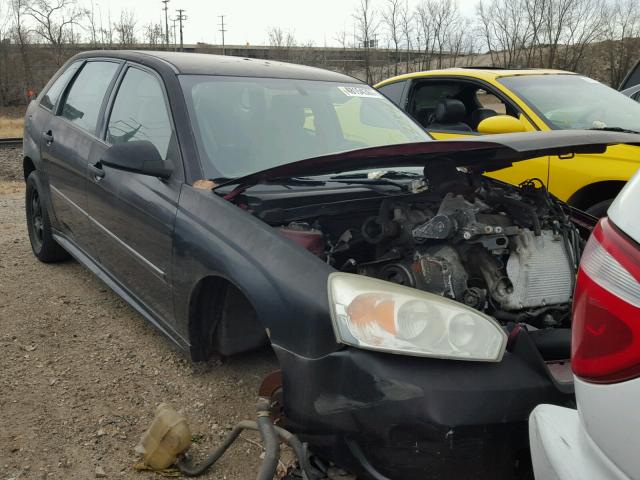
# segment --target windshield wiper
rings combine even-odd
[[[388,179],[382,178],[375,179],[363,178],[341,178],[331,177],[330,181],[337,183],[356,185],[373,186],[392,186],[398,188],[403,191],[408,190],[407,185],[401,184]]]
[[[590,130],[603,131],[617,132],[626,133],[640,134],[640,131],[637,131],[620,127],[593,127],[595,128],[590,128]]]
[[[409,172],[405,171],[387,170],[389,171],[369,172],[351,173],[332,176],[329,180],[356,179],[368,179],[370,180],[386,178],[391,179],[397,179],[410,178],[410,179],[422,177],[423,175],[417,172]]]
[[[326,182],[322,180],[317,180],[305,177],[279,177],[254,184],[242,186],[245,188],[250,188],[256,185],[276,185],[289,186],[306,185],[317,186],[324,185]],[[232,179],[234,178],[226,178],[222,179],[214,179],[214,182],[219,183],[214,189],[221,187],[228,187],[232,185],[242,185],[242,178]]]

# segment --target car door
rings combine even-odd
[[[48,94],[42,99],[45,108],[51,108],[53,112],[42,133],[41,151],[44,169],[48,177],[55,220],[54,224],[59,231],[80,248],[86,251],[90,234],[88,221],[86,215],[86,167],[94,147],[99,141],[96,135],[98,122],[107,92],[121,64],[117,61],[97,60],[73,63],[62,75],[72,79],[57,107]]]
[[[101,264],[105,270],[155,318],[165,323],[173,317],[171,274],[172,237],[180,189],[184,176],[168,101],[162,80],[155,72],[140,66],[128,64],[122,73],[109,102],[101,144],[94,156],[96,162],[88,166],[87,209],[93,229],[95,247]],[[113,144],[146,139],[157,148],[166,164],[173,167],[173,172],[167,180],[102,165],[100,159],[105,151]]]
[[[408,88],[405,110],[417,120],[434,138],[441,140],[472,137],[482,135],[476,130],[480,121],[490,115],[509,115],[520,119],[528,130],[536,130],[535,126],[526,118],[519,109],[502,94],[487,84],[471,79],[463,78],[446,78],[442,79],[423,79],[413,80]],[[550,158],[546,156],[516,163],[513,167],[489,173],[488,176],[516,185],[531,178],[539,178],[546,186],[548,179]],[[437,107],[445,100],[459,108],[446,118],[437,119]]]

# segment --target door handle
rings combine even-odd
[[[100,163],[96,163],[96,164],[89,163],[88,165],[88,169],[94,181],[100,181],[105,175],[105,173]]]
[[[48,146],[49,146],[54,142],[54,138],[51,130],[41,133],[47,145]]]

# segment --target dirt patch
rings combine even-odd
[[[240,419],[254,418],[253,405],[262,377],[277,367],[273,353],[265,351],[207,364],[192,364],[188,358],[173,349],[172,344],[75,260],[49,266],[38,262],[30,250],[24,219],[22,183],[0,183],[0,372],[0,479],[87,479],[96,477],[96,468],[103,469],[109,479],[162,479],[154,473],[136,473],[132,467],[136,460],[134,446],[151,421],[156,403],[166,402],[183,411],[199,441],[193,450],[203,453],[219,443],[222,436]],[[255,443],[258,435],[246,434],[205,478],[246,480],[255,476],[261,451]]]

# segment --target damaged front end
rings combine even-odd
[[[293,219],[278,211],[284,223],[275,227],[342,272],[385,281],[363,287],[342,301],[344,309],[337,313],[348,317],[343,333],[336,327],[339,342],[351,346],[319,359],[308,360],[275,347],[283,372],[283,424],[311,443],[315,451],[352,470],[377,478],[527,478],[529,465],[526,420],[530,411],[540,402],[573,405],[573,391],[568,360],[570,353],[570,307],[575,270],[584,243],[568,209],[548,195],[543,186],[530,184],[517,188],[478,176],[457,176],[453,184],[403,198],[353,201],[352,211]],[[456,304],[475,311],[479,324],[488,327],[492,321],[504,336],[482,333]],[[450,314],[441,325],[429,321],[439,313],[433,308],[437,298],[449,299]],[[396,287],[383,287],[386,281],[416,293],[401,298],[389,297]],[[394,301],[395,316],[382,310]],[[344,296],[349,284],[335,286]],[[375,308],[366,311],[367,302],[375,302]],[[264,210],[264,219],[276,213]],[[430,300],[419,292],[437,296]]]
[[[585,239],[596,220],[553,198],[538,178],[513,186],[482,176],[485,172],[547,151],[541,137],[523,137],[529,144],[520,150],[490,142],[450,142],[449,151],[438,142],[430,145],[393,147],[343,155],[338,172],[362,170],[355,175],[330,175],[333,168],[314,158],[306,170],[258,174],[229,191],[222,188],[219,193],[335,269],[329,277],[329,310],[339,348],[319,358],[307,358],[273,343],[282,369],[282,384],[271,385],[282,425],[310,443],[315,452],[368,478],[526,478],[530,474],[526,419],[538,403],[574,404],[570,365],[570,308],[576,270]],[[372,172],[386,162],[393,167],[423,166],[419,183],[414,170],[399,172],[390,169]],[[555,149],[562,154],[570,150],[571,136],[555,141]],[[577,150],[604,150],[606,143],[573,146]],[[431,157],[425,150],[439,150]]]

